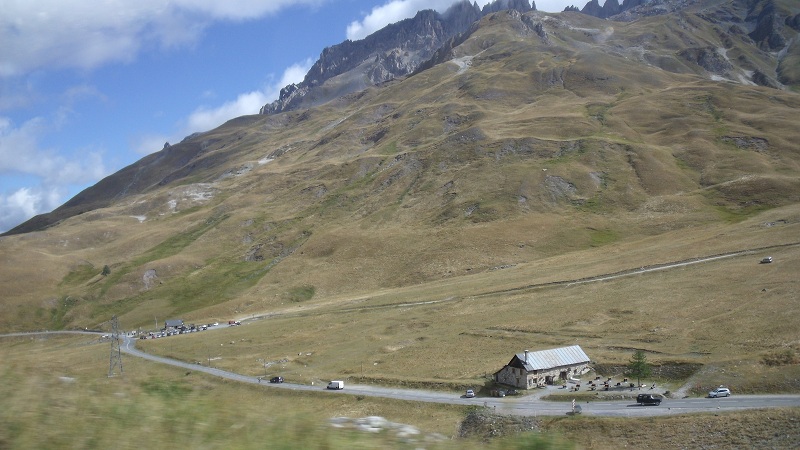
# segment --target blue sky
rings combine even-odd
[[[209,130],[236,116],[257,113],[261,106],[276,99],[281,87],[300,81],[323,49],[347,39],[358,40],[386,25],[414,15],[417,10],[432,8],[443,12],[454,0],[0,0],[0,205],[0,233],[38,214],[51,211],[88,186],[153,152],[192,133]],[[571,4],[585,5],[565,0],[536,1],[538,11],[556,12]],[[477,0],[481,7],[490,0]]]

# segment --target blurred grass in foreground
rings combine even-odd
[[[156,364],[123,355],[124,375],[108,378],[109,346],[90,336],[73,337],[49,336],[44,338],[1,338],[0,343],[0,404],[0,449],[127,448],[158,448],[171,447],[201,449],[227,448],[316,449],[370,449],[393,448],[462,449],[573,448],[566,442],[550,435],[528,434],[486,442],[456,438],[457,428],[465,413],[462,408],[339,395],[323,396],[231,382]],[[328,424],[329,419],[336,416],[363,417],[377,414],[395,422],[411,424],[422,431],[414,441],[399,439],[387,432],[371,433],[335,429]],[[435,435],[444,440],[430,440],[425,437]]]

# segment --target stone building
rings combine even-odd
[[[509,363],[493,375],[496,382],[524,389],[564,382],[574,376],[579,375],[588,371],[590,360],[579,345],[533,352],[527,351],[515,354]]]

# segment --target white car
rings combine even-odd
[[[331,380],[327,386],[327,389],[335,390],[339,390],[344,389],[344,381],[337,380],[333,380],[332,382]]]
[[[709,392],[708,395],[711,398],[724,397],[728,397],[732,394],[731,393],[729,389],[724,387],[719,387]]]
[[[475,395],[474,391],[470,389],[471,390],[466,390],[465,397],[466,398],[474,398],[475,396]]]

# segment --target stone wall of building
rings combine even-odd
[[[528,372],[524,369],[506,366],[495,374],[495,381],[504,384],[516,387],[522,389],[528,389],[549,384],[558,384],[567,380],[572,377],[581,375],[589,370],[588,363],[554,368],[548,370],[538,371],[536,373]]]

